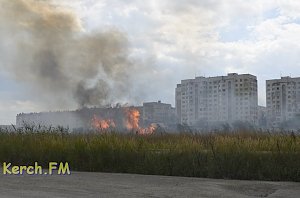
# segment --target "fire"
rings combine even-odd
[[[140,128],[138,132],[138,134],[145,135],[149,134],[153,134],[157,128],[157,125],[156,124],[152,124],[146,128]]]
[[[116,126],[113,120],[109,119],[102,119],[98,117],[95,114],[94,117],[92,119],[92,124],[91,122],[92,127],[98,130],[105,130],[111,128],[115,128]]]
[[[118,126],[118,129],[121,128],[125,127],[128,131],[134,132],[137,134],[144,135],[153,134],[157,128],[157,124],[152,124],[146,128],[140,127],[139,123],[140,119],[140,113],[138,109],[131,107],[127,107],[129,108],[124,108],[124,112],[123,125],[122,127]],[[116,128],[115,120],[111,119],[102,119],[94,115],[94,116],[91,121],[91,126],[95,129],[102,131],[108,130],[109,129]]]
[[[137,109],[133,108],[126,108],[125,110],[126,118],[125,122],[126,122],[125,124],[127,129],[130,130],[136,130],[140,128],[139,125],[140,113]]]
[[[137,109],[133,108],[126,108],[125,112],[126,116],[126,126],[127,130],[132,131],[134,130],[138,134],[144,135],[149,134],[153,134],[155,131],[157,127],[155,124],[151,124],[149,127],[145,128],[141,128],[139,125],[140,116],[140,112]]]

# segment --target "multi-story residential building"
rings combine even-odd
[[[181,84],[177,84],[176,93],[176,112],[179,123],[194,126],[201,125],[202,122],[209,123],[221,122],[232,123],[236,121],[244,121],[257,125],[257,112],[258,104],[257,81],[256,75],[231,73],[226,76],[208,77],[197,77],[194,79],[181,80]]]
[[[176,123],[175,110],[176,109],[170,105],[172,104],[161,103],[163,102],[159,101],[157,102],[147,102],[143,103],[143,112],[142,116],[143,122],[144,125],[148,125],[152,123],[156,123],[164,126],[173,125]]]
[[[293,119],[296,115],[300,113],[300,78],[293,78],[289,77],[281,77],[281,79],[266,80],[266,90],[267,112],[267,119],[268,127],[280,127],[281,123]]]
[[[161,103],[161,101],[157,102],[149,102],[143,103],[143,106],[136,106],[124,107],[120,106],[110,107],[88,108],[79,109],[74,111],[47,112],[35,113],[22,113],[17,115],[16,120],[16,126],[17,128],[29,126],[54,127],[61,126],[65,128],[69,128],[71,131],[79,129],[89,129],[93,127],[93,121],[96,117],[99,120],[112,120],[115,126],[114,128],[121,131],[126,128],[125,124],[128,117],[128,109],[133,109],[139,112],[138,120],[141,127],[146,126],[153,123],[158,124],[162,127],[168,127],[176,124],[175,108],[169,104]],[[0,130],[2,128],[0,125]]]

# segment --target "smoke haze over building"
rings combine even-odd
[[[58,104],[63,100],[63,105],[71,106],[67,103],[77,103],[79,107],[86,106],[97,106],[106,104],[112,102],[117,102],[128,99],[130,93],[131,81],[131,77],[130,73],[136,65],[128,57],[128,42],[126,36],[121,32],[115,29],[109,29],[87,32],[81,25],[81,21],[75,13],[68,9],[51,4],[51,1],[37,1],[31,0],[9,1],[1,0],[0,14],[1,40],[5,40],[6,44],[4,54],[10,54],[2,66],[18,81],[25,84],[35,97],[43,97],[53,101]],[[45,105],[49,102],[46,100]]]

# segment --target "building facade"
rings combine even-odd
[[[267,113],[267,121],[268,127],[276,127],[274,128],[280,127],[281,124],[285,122],[293,119],[296,115],[300,113],[300,78],[293,78],[289,77],[281,77],[281,79],[266,80],[266,91]]]
[[[70,131],[82,129],[91,129],[93,126],[93,121],[95,117],[99,120],[112,120],[115,126],[114,128],[122,132],[126,127],[126,120],[128,117],[128,109],[133,109],[139,112],[138,119],[139,125],[143,126],[147,126],[154,123],[159,125],[163,127],[167,127],[176,123],[175,114],[175,109],[169,104],[162,103],[160,101],[156,102],[151,102],[143,103],[143,106],[133,106],[125,107],[119,106],[113,107],[91,108],[84,108],[73,111],[44,112],[38,113],[21,113],[17,115],[16,120],[16,127],[19,128],[30,126],[55,127],[59,126],[70,129]]]
[[[148,125],[154,123],[164,126],[172,125],[176,123],[175,112],[175,108],[172,107],[171,104],[161,103],[163,102],[160,101],[156,102],[147,102],[143,103],[143,115],[142,113],[143,123],[144,125]]]
[[[194,126],[200,125],[203,123],[214,123],[221,122],[232,123],[236,121],[242,121],[257,125],[257,112],[258,104],[257,81],[256,75],[231,73],[226,76],[208,77],[197,77],[194,79],[181,80],[181,84],[178,84],[175,92],[175,100],[177,118],[179,123]]]

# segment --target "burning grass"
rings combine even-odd
[[[99,117],[100,116],[94,115],[94,116],[91,121],[91,128],[99,132],[104,133],[108,132],[109,131],[115,131],[118,129],[130,131],[135,131],[136,134],[143,135],[147,135],[152,134],[156,131],[157,127],[157,125],[153,123],[146,127],[141,127],[139,123],[140,121],[140,115],[141,117],[139,110],[133,107],[124,107],[123,110],[123,123],[119,126],[118,126],[114,123],[116,123],[113,118],[108,118],[104,119]]]
[[[192,134],[166,134],[140,135],[132,134],[100,133],[70,134],[61,130],[47,132],[16,132],[12,133],[4,132],[0,133],[0,158],[1,162],[10,162],[21,165],[32,164],[36,161],[40,164],[46,167],[49,161],[69,162],[72,171],[92,171],[149,174],[216,178],[239,179],[272,180],[300,181],[300,136],[293,133],[279,133],[247,132]]]

